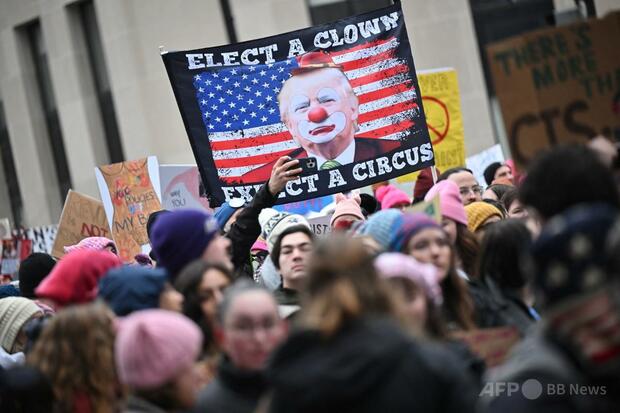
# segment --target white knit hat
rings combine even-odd
[[[37,313],[42,313],[42,310],[32,301],[26,298],[20,297],[7,297],[0,300],[0,344],[7,352],[11,353],[16,339],[20,331],[26,322]]]
[[[292,226],[302,225],[310,228],[310,225],[306,219],[306,218],[298,214],[292,214],[285,212],[279,212],[271,208],[267,208],[262,210],[259,216],[259,220],[262,230],[262,236],[266,241],[270,254],[276,241],[281,233],[286,229]]]

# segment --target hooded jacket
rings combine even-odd
[[[355,321],[331,338],[326,338],[316,331],[300,331],[292,334],[287,341],[274,356],[268,372],[270,383],[273,387],[270,412],[357,412],[472,412],[477,392],[467,380],[453,356],[440,348],[433,348],[414,341],[389,321],[382,320]]]

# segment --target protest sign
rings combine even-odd
[[[500,327],[496,328],[481,329],[464,332],[454,333],[454,337],[464,341],[472,352],[484,360],[487,368],[491,368],[500,364],[505,360],[512,347],[521,339],[518,330],[514,327]]]
[[[69,189],[60,218],[58,228],[52,249],[52,255],[57,258],[61,258],[64,254],[64,247],[76,244],[85,238],[94,236],[112,238],[112,236],[104,208],[103,203],[96,199]]]
[[[50,254],[52,253],[53,245],[57,236],[58,226],[59,225],[56,224],[50,225],[28,228],[23,231],[25,238],[31,241],[32,253],[38,252]]]
[[[19,257],[19,239],[14,237],[12,238],[6,238],[1,240],[2,244],[2,252],[0,266],[0,271],[2,275],[10,275],[12,278],[16,274],[18,269],[20,260]]]
[[[206,198],[200,196],[200,175],[196,165],[160,165],[159,170],[161,184],[162,202],[162,207],[167,210],[188,209],[199,209],[207,211],[212,211]]]
[[[9,218],[1,218],[0,221],[0,239],[4,239],[12,237],[11,236],[11,230]]]
[[[420,212],[425,214],[433,218],[437,223],[442,224],[442,217],[440,207],[440,199],[438,195],[431,200],[419,202],[411,206],[406,208],[405,211],[411,213]]]
[[[504,156],[500,145],[498,144],[467,158],[466,167],[472,171],[478,183],[482,185],[486,185],[486,181],[484,177],[484,171],[486,167],[495,162],[504,163]]]
[[[334,202],[334,197],[331,195],[322,197],[309,199],[308,200],[278,205],[274,206],[274,210],[275,209],[282,212],[287,212],[293,214],[307,215],[308,213],[321,211],[324,208]]]
[[[146,230],[146,223],[150,214],[161,209],[161,195],[159,175],[159,166],[156,157],[151,157],[102,166],[95,168],[96,176],[102,200],[110,228],[120,256],[124,262],[133,262],[136,254],[150,252],[149,241]]]
[[[538,30],[487,46],[487,53],[497,96],[501,107],[512,156],[518,166],[523,167],[541,150],[560,143],[583,142],[600,133],[620,140],[620,56],[616,39],[620,39],[620,11],[599,19],[593,19],[557,28]]]
[[[295,202],[341,192],[383,181],[433,165],[434,155],[426,124],[408,37],[400,4],[327,24],[270,37],[221,47],[166,53],[162,55],[212,207],[234,197],[249,199],[268,178],[277,159],[285,155],[295,158],[314,157],[317,170],[308,172],[296,180],[288,183],[278,200],[278,204]]]
[[[432,142],[435,158],[435,166],[442,172],[451,168],[465,165],[465,155],[464,132],[461,110],[461,106],[457,72],[451,68],[439,69],[417,71],[418,80],[426,117],[427,126]],[[408,182],[417,178],[418,172],[397,178],[397,182]]]
[[[331,233],[331,229],[330,222],[332,217],[332,213],[328,215],[325,215],[313,217],[308,219],[312,232],[316,235],[320,237],[326,237]]]

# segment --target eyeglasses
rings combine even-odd
[[[254,335],[258,330],[262,331],[266,333],[271,333],[278,325],[278,321],[274,318],[270,318],[258,323],[254,323],[249,321],[245,321],[231,324],[228,328],[237,333],[243,335],[249,336]]]
[[[471,187],[460,187],[459,190],[461,196],[465,196],[472,192],[477,195],[482,195],[483,191],[482,187],[478,185],[475,185]]]

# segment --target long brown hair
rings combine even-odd
[[[477,261],[480,249],[479,242],[473,233],[468,229],[466,225],[460,223],[456,223],[457,229],[457,235],[455,243],[455,248],[461,263],[463,271],[471,278],[477,278]]]
[[[456,322],[459,329],[468,330],[476,328],[474,320],[474,305],[465,280],[459,276],[456,270],[456,256],[454,247],[450,245],[451,253],[451,261],[450,268],[447,275],[440,284],[443,294],[444,301],[443,304],[444,313],[448,322]]]
[[[341,235],[335,235],[318,244],[310,261],[306,293],[300,321],[303,326],[318,330],[326,336],[331,336],[341,329],[348,322],[368,316],[395,316],[396,312],[385,283],[378,278],[373,262],[373,256],[369,254],[361,240],[348,238]]]
[[[92,413],[110,413],[117,410],[117,378],[113,353],[115,334],[113,324],[113,313],[102,303],[66,307],[52,318],[41,334],[28,358],[28,363],[39,369],[51,382],[59,411],[73,411],[77,400],[87,397]]]

